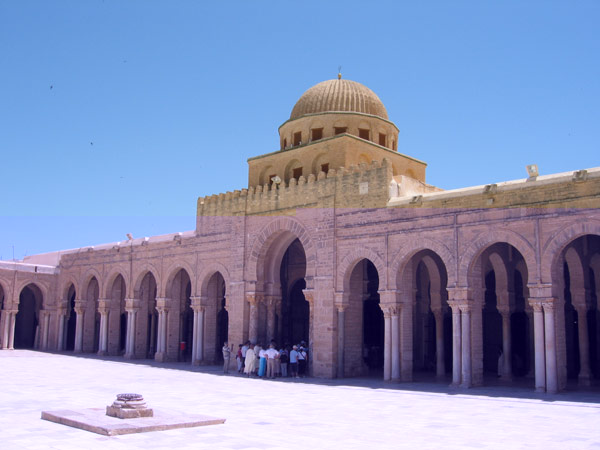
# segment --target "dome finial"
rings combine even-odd
[[[341,70],[342,66],[338,66],[338,79],[341,79],[342,77]]]

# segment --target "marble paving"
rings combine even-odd
[[[117,358],[81,357],[21,350],[5,351],[0,351],[0,446],[1,450],[26,449],[174,449],[420,449],[600,449],[600,392],[595,389],[551,395],[534,394],[529,388],[493,386],[468,390],[452,390],[443,383],[386,383],[377,379],[319,380],[308,379],[277,381],[243,378],[236,373],[224,376],[217,367],[194,367],[181,363],[160,365],[152,362],[130,362]],[[139,392],[155,411],[184,411],[190,414],[207,414],[228,419],[221,425],[112,436],[104,436],[40,419],[41,411],[78,410],[108,405],[119,392]]]

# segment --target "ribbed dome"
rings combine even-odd
[[[290,116],[290,121],[305,115],[326,112],[355,112],[373,115],[388,120],[387,112],[382,102],[374,92],[362,84],[350,80],[340,79],[334,79],[322,82],[310,88],[303,94],[295,105]]]

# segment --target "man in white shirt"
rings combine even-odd
[[[275,349],[272,343],[269,348],[266,352],[267,362],[267,375],[266,373],[267,378],[275,378],[275,365],[276,367],[275,361],[279,356],[279,352]]]

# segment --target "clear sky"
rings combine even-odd
[[[278,150],[278,130],[303,92],[320,81],[336,77],[339,64],[344,77],[365,84],[380,97],[400,131],[398,151],[428,162],[427,182],[446,189],[526,178],[525,165],[537,163],[543,175],[600,166],[600,0],[410,1],[319,1],[249,0],[224,2],[127,0],[0,0],[0,153],[1,157],[0,226],[0,257],[5,260],[27,255],[127,239],[126,232],[138,237],[195,229],[196,197],[247,187],[247,157]]]

